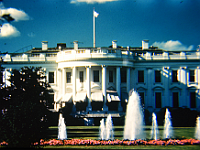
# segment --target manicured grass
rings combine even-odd
[[[67,146],[46,146],[43,148],[53,148],[78,149],[169,149],[198,150],[200,149],[200,145],[183,145],[185,146],[177,145],[173,146],[171,145],[167,146],[141,145],[136,146],[116,145],[103,145],[93,146],[73,145],[75,146],[69,145],[65,145]],[[69,139],[98,139],[99,137],[99,126],[67,126],[67,134]],[[174,127],[173,130],[173,138],[178,139],[186,139],[194,138],[195,128],[193,127]],[[57,138],[57,134],[58,128],[57,126],[52,126],[51,128],[50,126],[46,137],[44,138],[48,139]],[[122,140],[123,138],[123,126],[115,126],[114,129],[114,133],[115,139],[119,139]],[[148,139],[150,138],[151,126],[145,126],[144,130],[146,135],[147,140]],[[159,125],[159,134],[160,139],[162,139],[163,131],[163,127]]]
[[[67,130],[68,138],[89,139],[98,139],[99,135],[99,126],[67,126]],[[194,137],[195,131],[195,127],[174,127],[173,130],[173,138],[181,139],[188,138],[196,138]],[[115,126],[114,129],[114,133],[115,139],[119,139],[122,140],[123,138],[123,126]],[[57,138],[57,134],[58,128],[57,126],[50,126],[47,135],[47,139],[53,138]],[[145,126],[144,130],[147,139],[151,138],[150,135],[151,130],[151,126]],[[163,130],[164,130],[162,126],[159,126],[159,138],[162,139],[163,139]]]

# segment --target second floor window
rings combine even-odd
[[[143,70],[139,70],[138,73],[138,82],[143,83],[144,81],[144,71]]]
[[[161,82],[161,71],[156,70],[155,73],[155,82],[158,82],[156,83]]]
[[[93,81],[95,82],[99,82],[99,70],[94,70],[93,73]]]
[[[172,82],[178,82],[178,71],[176,70],[172,70]]]
[[[194,70],[190,70],[189,73],[189,82],[195,82],[195,71]]]

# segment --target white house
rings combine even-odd
[[[34,48],[29,51],[22,53],[9,53],[2,56],[3,60],[3,67],[5,67],[5,78],[8,78],[10,69],[19,69],[24,66],[29,66],[42,67],[46,69],[47,80],[53,89],[52,98],[54,102],[53,106],[48,106],[58,112],[61,107],[65,107],[66,103],[74,103],[73,111],[79,113],[91,114],[95,112],[102,115],[109,111],[119,113],[119,114],[124,112],[128,101],[128,95],[130,90],[135,89],[140,95],[143,107],[151,111],[158,110],[163,107],[186,107],[197,110],[200,110],[200,50],[188,51],[168,51],[160,49],[157,47],[149,47],[149,40],[142,40],[142,47],[123,47],[117,46],[117,41],[112,41],[112,46],[108,47],[101,47],[93,48],[89,47],[85,48],[79,48],[78,41],[74,41],[74,48],[68,48],[65,43],[59,43],[56,48],[48,48],[48,41],[42,41],[42,48]],[[79,102],[81,104],[79,109],[77,106]]]

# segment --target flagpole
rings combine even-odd
[[[95,36],[95,15],[94,17],[95,8],[93,8],[93,47],[95,48],[96,47],[95,43],[96,45],[95,41],[96,43],[95,39],[96,41]]]

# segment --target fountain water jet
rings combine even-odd
[[[106,130],[104,120],[103,118],[100,122],[100,132],[99,130],[100,134],[100,139],[103,140],[106,138]]]
[[[124,132],[124,139],[134,140],[139,139],[145,139],[145,135],[143,129],[144,124],[143,117],[143,113],[142,111],[140,98],[137,92],[133,90],[132,90],[130,95],[129,98],[127,106],[125,121]]]
[[[67,139],[67,134],[66,127],[64,121],[64,119],[61,112],[59,115],[58,129],[58,138],[59,140],[63,140]]]
[[[113,127],[112,118],[110,114],[107,116],[106,123],[106,124],[105,126],[104,120],[103,118],[100,122],[100,139],[103,140],[110,140],[108,139],[114,140],[114,134]]]
[[[157,122],[156,115],[155,113],[152,113],[152,123],[151,136],[152,139],[157,140],[159,134]]]
[[[110,113],[107,117],[106,122],[106,140],[110,140],[108,139],[114,140],[114,135],[113,126],[111,114]]]
[[[173,134],[172,131],[172,127],[171,116],[169,111],[166,107],[165,119],[164,126],[164,132],[163,136],[165,136],[162,138],[167,139],[171,138]]]
[[[196,119],[196,123],[195,136],[196,139],[200,140],[200,117],[197,117]]]

